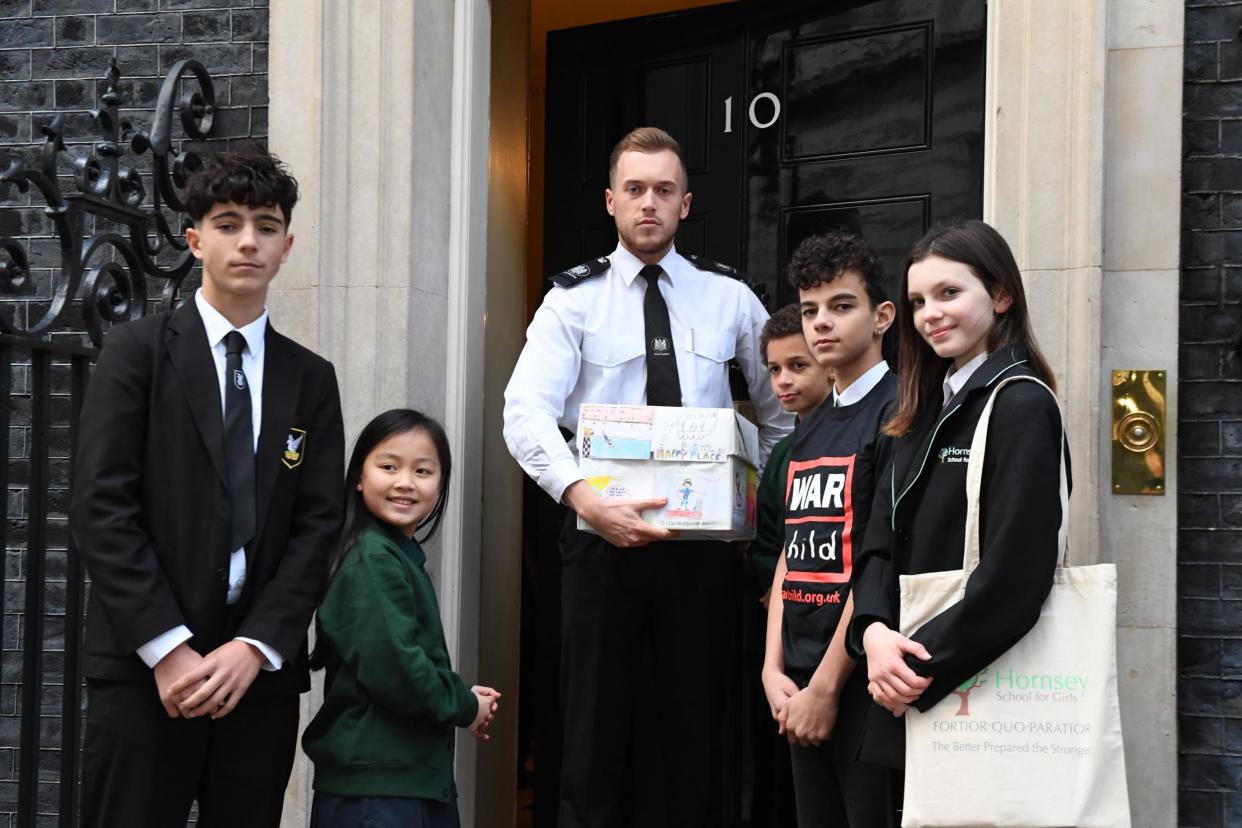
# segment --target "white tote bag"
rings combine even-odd
[[[1015,828],[1129,828],[1130,820],[1116,682],[1116,572],[1114,564],[1068,567],[1066,557],[1067,484],[1065,462],[1062,455],[1060,490],[1062,510],[1058,563],[1051,591],[1035,627],[1003,656],[923,714],[912,708],[906,714],[906,759],[903,828],[931,826],[1003,826]],[[979,563],[979,499],[988,425],[997,392],[1011,381],[1039,381],[1019,376],[1002,381],[993,392],[975,429],[967,473],[967,514],[963,570],[900,576],[901,632],[908,637],[930,619],[962,599],[967,579]]]

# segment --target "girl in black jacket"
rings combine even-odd
[[[931,620],[908,639],[899,633],[898,575],[961,569],[965,528],[965,476],[974,429],[995,383],[1007,377],[1026,374],[1055,388],[1051,370],[1040,353],[1031,332],[1019,269],[1007,244],[991,226],[976,221],[935,229],[916,244],[907,263],[900,295],[900,386],[897,412],[884,429],[894,438],[891,469],[878,486],[865,546],[855,564],[854,613],[846,643],[856,656],[867,656],[869,691],[878,705],[870,710],[861,751],[863,760],[904,767],[904,726],[900,718],[909,707],[927,710],[1017,642],[1035,625],[1054,578],[1061,518],[1059,467],[1063,441],[1062,421],[1055,401],[1034,383],[1012,383],[998,394],[990,423],[981,488],[981,563],[968,581],[963,600]]]

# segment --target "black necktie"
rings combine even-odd
[[[641,269],[639,274],[648,282],[644,300],[644,318],[646,339],[647,405],[682,406],[681,394],[668,309],[657,283],[662,270],[658,265],[647,265]]]
[[[251,397],[248,383],[242,368],[242,355],[246,342],[242,334],[234,329],[223,338],[226,348],[225,389],[225,454],[232,504],[231,552],[243,548],[254,536],[256,521],[255,462]]]

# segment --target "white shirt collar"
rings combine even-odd
[[[194,300],[206,330],[209,346],[214,349],[228,333],[235,329],[231,322],[210,304],[203,296],[201,288],[195,291]],[[242,334],[246,341],[248,351],[252,357],[259,358],[263,352],[268,315],[266,307],[257,319],[237,330]]]
[[[946,405],[965,385],[977,369],[985,362],[989,355],[986,351],[979,354],[958,370],[950,368],[943,383],[943,404]]]
[[[886,361],[882,360],[857,379],[841,393],[833,384],[834,407],[842,407],[854,404],[863,399],[881,380],[889,370]]]
[[[627,286],[631,285],[641,269],[647,265],[643,262],[620,243],[610,257],[610,265],[621,277]],[[670,283],[675,283],[679,258],[674,244],[661,260],[655,264],[662,268]]]

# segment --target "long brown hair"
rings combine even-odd
[[[908,275],[911,265],[933,256],[960,263],[968,267],[994,299],[1003,290],[1013,301],[1007,310],[997,316],[988,334],[987,349],[989,353],[1013,344],[1024,344],[1032,372],[1055,391],[1055,383],[1051,369],[1037,346],[1031,326],[1020,272],[1009,246],[995,229],[981,220],[935,227],[916,243],[905,263],[898,299],[899,355],[899,394],[897,411],[882,430],[893,437],[909,434],[928,403],[935,399],[951,359],[939,357],[915,327],[912,307],[908,294]]]

